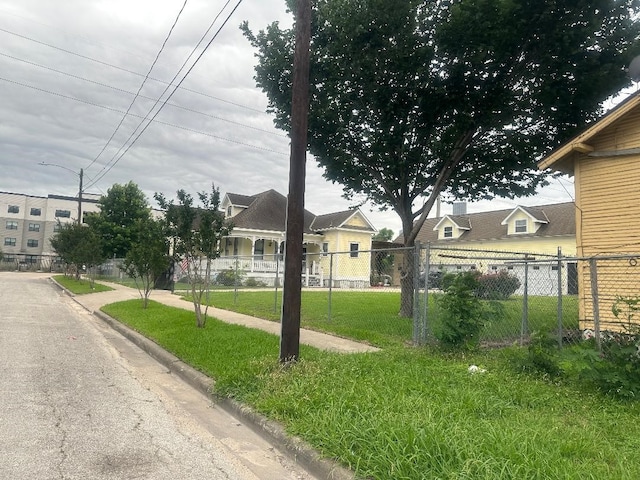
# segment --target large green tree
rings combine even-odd
[[[451,199],[481,199],[495,196],[512,197],[532,194],[545,178],[536,168],[536,160],[602,113],[602,102],[629,82],[624,69],[638,49],[638,0],[420,0],[316,0],[314,10],[311,53],[311,95],[309,125],[309,150],[324,169],[326,178],[343,185],[346,196],[362,195],[383,209],[392,208],[401,218],[405,246],[413,246],[417,235],[440,193]],[[241,28],[257,51],[256,82],[267,94],[277,127],[289,130],[291,103],[291,69],[294,44],[294,29],[281,29],[277,22],[254,34],[246,23]],[[411,314],[413,262],[405,262],[402,314]]]
[[[59,230],[50,240],[51,246],[66,264],[74,266],[76,278],[79,278],[83,266],[88,270],[102,263],[106,258],[103,253],[101,239],[94,230],[87,226],[74,223],[61,224]]]
[[[153,196],[165,213],[166,228],[173,245],[173,254],[176,260],[185,261],[196,318],[196,326],[203,329],[206,324],[209,301],[209,288],[211,281],[211,272],[212,260],[220,256],[221,239],[228,235],[232,227],[228,224],[219,208],[220,204],[220,191],[212,185],[211,192],[199,192],[196,200],[184,190],[178,190],[177,195],[177,204],[172,200],[167,200],[163,194],[157,193]],[[205,299],[205,309],[201,309],[203,298]]]
[[[129,182],[124,185],[114,184],[98,202],[100,208],[99,212],[86,214],[86,223],[102,238],[104,255],[108,258],[115,257],[124,259],[136,240],[136,223],[140,220],[148,220],[151,215],[151,209],[144,194],[134,182]]]
[[[143,308],[147,309],[149,296],[157,281],[167,270],[170,264],[169,249],[169,241],[164,221],[150,218],[139,218],[135,224],[135,240],[125,257],[122,268],[129,276],[133,278],[143,300]]]

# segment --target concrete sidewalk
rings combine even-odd
[[[369,345],[323,333],[305,329],[300,329],[300,342],[323,350],[344,353],[372,352],[380,349]],[[107,285],[115,290],[75,296],[76,301],[90,311],[98,311],[104,305],[120,301],[141,298],[138,290],[114,283],[100,281],[99,283]],[[250,328],[259,329],[280,336],[280,324],[278,323],[234,312],[209,306],[208,315],[228,323],[242,325]],[[166,290],[153,290],[151,294],[150,299],[162,304],[192,311],[194,310],[193,304]]]

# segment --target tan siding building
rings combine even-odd
[[[542,169],[551,169],[574,175],[576,206],[576,243],[578,256],[597,259],[597,271],[591,261],[580,261],[578,278],[580,291],[585,292],[580,301],[580,320],[583,328],[592,328],[594,320],[594,306],[592,297],[587,292],[591,291],[593,281],[599,293],[598,315],[602,329],[620,329],[620,321],[611,310],[617,298],[637,299],[640,293],[640,267],[632,268],[634,261],[604,260],[603,257],[628,254],[635,255],[640,251],[640,193],[638,185],[640,174],[640,96],[634,94],[580,134],[542,160],[538,166]],[[591,275],[591,271],[596,271],[595,279]]]

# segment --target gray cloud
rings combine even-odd
[[[41,162],[58,164],[78,173],[84,167],[86,185],[103,176],[87,191],[104,194],[112,184],[135,181],[150,199],[155,191],[171,197],[181,187],[193,193],[208,189],[213,181],[223,192],[253,194],[271,188],[287,194],[289,139],[273,127],[272,118],[265,113],[267,100],[253,82],[254,52],[237,27],[245,19],[256,30],[275,20],[289,26],[291,22],[283,0],[244,2],[178,91],[166,106],[131,149],[122,158],[118,152],[142,119],[155,101],[139,97],[111,142],[103,148],[129,106],[184,1],[180,0],[67,0],[58,3],[47,0],[0,0],[0,61],[0,134],[1,190],[36,195],[58,194],[73,195],[77,190],[77,177],[63,169],[39,166]],[[150,77],[141,92],[142,97],[158,98],[174,75],[224,3],[190,0]],[[321,171],[310,157],[307,168],[306,207],[317,214],[346,209],[351,205],[341,197],[341,187],[323,180]],[[399,229],[399,221],[393,212],[380,213],[365,206],[363,211],[377,228]]]

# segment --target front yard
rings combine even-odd
[[[285,369],[278,364],[278,337],[210,319],[205,329],[195,329],[192,313],[151,302],[148,310],[142,310],[137,300],[106,306],[104,311],[151,338],[182,359],[216,379],[217,394],[232,397],[283,423],[289,433],[300,436],[328,457],[337,459],[363,478],[388,479],[534,479],[601,478],[640,479],[640,406],[636,403],[623,403],[595,394],[577,384],[545,381],[519,372],[515,365],[522,349],[514,348],[445,356],[432,350],[400,347],[401,328],[386,336],[389,346],[378,353],[343,355],[324,352],[303,346],[299,363]],[[468,371],[469,364],[478,364],[487,372],[472,374]],[[314,318],[312,307],[304,318]],[[365,310],[366,302],[352,308]],[[347,325],[337,316],[333,323]],[[365,312],[359,321],[366,323]]]

